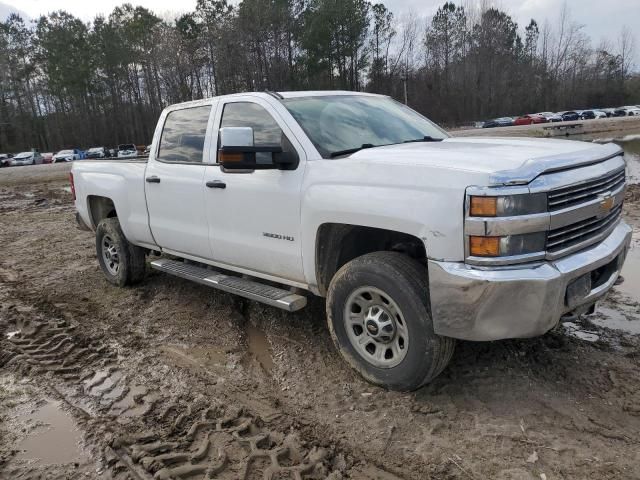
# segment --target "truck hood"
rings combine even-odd
[[[490,185],[510,185],[527,184],[543,173],[592,164],[622,153],[621,148],[614,144],[602,145],[588,142],[548,139],[471,137],[459,138],[452,137],[439,142],[420,142],[385,146],[362,150],[350,156],[351,159],[400,165],[419,165],[426,164],[437,167],[470,171],[488,174]]]

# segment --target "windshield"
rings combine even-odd
[[[119,145],[118,149],[121,150],[134,150],[137,148],[132,144],[121,144],[123,145]]]
[[[23,152],[18,154],[13,158],[18,159],[25,158],[29,158],[32,156],[32,152]]]
[[[99,152],[103,149],[99,147],[93,147],[88,150],[90,152]]]
[[[282,100],[283,103],[311,140],[323,158],[329,158],[341,152],[354,151],[363,148],[417,141],[440,140],[447,137],[446,133],[427,119],[411,109],[387,97],[356,95],[333,95],[327,96],[290,98]]]
[[[64,155],[73,154],[73,151],[71,150],[62,150],[58,152],[58,155]]]

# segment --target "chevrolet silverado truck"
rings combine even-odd
[[[625,184],[625,161],[620,147],[564,140],[452,137],[417,112],[385,96],[348,92],[264,92],[228,95],[166,107],[157,124],[148,159],[74,162],[71,177],[79,225],[95,230],[97,259],[108,281],[120,287],[141,281],[148,267],[292,312],[305,307],[309,295],[324,297],[330,334],[341,355],[369,381],[393,390],[413,390],[435,378],[451,360],[456,339],[484,341],[541,335],[557,326],[562,317],[590,312],[616,281],[630,243],[631,229],[621,218]]]

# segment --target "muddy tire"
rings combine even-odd
[[[145,250],[128,242],[122,231],[117,217],[103,219],[96,228],[96,252],[100,266],[107,280],[114,285],[122,287],[140,282],[144,277],[146,268],[145,259]]]
[[[335,275],[329,287],[327,299],[327,314],[330,333],[337,348],[350,365],[362,374],[368,381],[392,390],[407,391],[414,390],[434,379],[445,367],[453,355],[455,340],[434,333],[430,310],[427,269],[418,262],[403,254],[392,252],[376,252],[361,256],[344,265]]]

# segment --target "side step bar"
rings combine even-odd
[[[150,261],[151,268],[167,273],[204,285],[260,302],[291,312],[299,310],[306,306],[307,301],[306,297],[285,290],[242,278],[223,274],[219,272],[180,261],[165,259]]]

